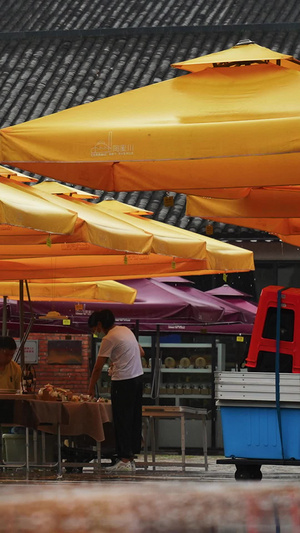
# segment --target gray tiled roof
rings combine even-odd
[[[15,124],[81,104],[184,74],[184,72],[170,68],[169,64],[231,47],[242,38],[249,38],[261,45],[300,58],[300,3],[294,0],[198,0],[71,0],[0,0],[1,11],[0,28],[0,127]],[[200,233],[204,233],[208,221],[185,216],[185,196],[181,194],[174,195],[174,207],[165,207],[163,202],[164,192],[106,193],[99,190],[100,198],[110,197],[154,211],[156,219]],[[224,239],[245,238],[266,238],[267,233],[214,223],[214,236]]]
[[[217,24],[239,24],[293,22],[300,19],[300,6],[297,0],[290,1],[280,0],[226,0],[101,0],[1,0],[1,20],[0,31],[21,31],[93,29],[98,27],[111,28],[154,26],[193,26]]]

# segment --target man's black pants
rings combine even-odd
[[[142,429],[142,406],[143,384],[143,375],[138,377],[126,380],[116,381],[111,381],[111,396],[113,417],[116,440],[116,451],[119,458],[133,459],[135,454],[139,454],[141,449]]]

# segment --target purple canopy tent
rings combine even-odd
[[[134,326],[138,322],[140,331],[153,331],[159,323],[161,331],[193,331],[226,334],[251,334],[256,310],[255,305],[249,310],[234,304],[228,302],[193,287],[193,283],[183,278],[173,278],[145,279],[127,280],[122,282],[126,285],[137,289],[137,297],[134,304],[108,303],[87,302],[82,304],[80,310],[74,302],[32,302],[33,312],[37,318],[31,331],[80,333],[88,331],[87,324],[88,316],[94,311],[104,307],[109,307],[114,313],[118,322]],[[12,332],[18,322],[19,313],[18,302],[8,300],[8,329]],[[55,310],[71,319],[71,326],[64,326],[58,321],[51,321],[39,320],[38,317],[46,314],[50,310]],[[29,307],[24,302],[25,320],[29,313]]]
[[[217,297],[223,301],[249,312],[255,315],[257,310],[257,305],[253,302],[249,300],[251,300],[251,296],[245,293],[235,289],[231,287],[227,284],[225,284],[209,291],[205,291],[205,295],[206,294]]]
[[[251,295],[248,294],[233,288],[227,284],[226,283],[216,288],[206,291],[205,292],[214,296],[227,298],[231,298],[235,299],[236,298],[251,299]]]

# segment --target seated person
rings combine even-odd
[[[0,336],[0,389],[5,390],[19,390],[21,387],[21,369],[19,365],[12,360],[17,347],[15,340],[11,337],[7,336]],[[16,432],[20,429],[23,434],[25,428],[1,428],[1,434],[4,433]],[[0,440],[0,462],[2,462],[2,443]],[[9,417],[6,421],[5,414],[2,413],[1,420],[9,422]],[[5,405],[1,407],[6,411]]]
[[[0,336],[0,389],[11,389],[19,390],[21,386],[21,368],[16,362],[12,360],[16,350],[17,346],[15,341],[12,337],[6,336]]]

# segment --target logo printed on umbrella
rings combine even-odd
[[[96,144],[91,150],[91,156],[94,157],[104,156],[125,155],[133,155],[134,151],[134,144],[113,144],[113,135],[111,130],[108,134],[107,142],[100,141],[96,143]]]

